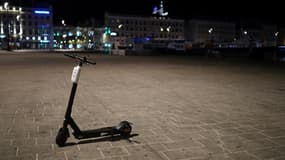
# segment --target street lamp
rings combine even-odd
[[[208,30],[208,40],[206,40],[206,45],[207,51],[206,56],[208,56],[212,53],[213,45],[214,47],[213,41],[212,32],[213,34],[214,28],[210,27]]]
[[[21,40],[22,35],[21,26],[22,28],[21,23],[21,17],[19,13],[16,17],[16,21],[13,23],[15,23],[14,30],[16,31],[14,31],[16,43],[15,44],[17,48],[20,47],[20,44],[19,44]],[[17,24],[18,22],[19,31],[17,35],[17,32]]]
[[[247,44],[245,44],[245,47],[251,47],[251,44],[250,39],[248,33],[248,31],[246,30],[243,31],[244,37],[244,39]]]
[[[6,40],[7,46],[7,50],[10,51],[10,22],[8,14],[9,7],[9,3],[7,2],[4,3],[4,8],[6,11],[6,27],[7,35]]]
[[[121,37],[122,37],[122,33],[121,35],[122,31],[123,27],[124,27],[122,23],[120,23],[117,27],[117,34]]]
[[[61,22],[63,26],[66,26],[65,20],[62,20]]]
[[[215,29],[211,27],[212,28],[209,28],[208,32],[209,34],[209,38],[211,42],[213,39],[212,34],[214,30]]]
[[[212,44],[213,42],[213,38],[212,34],[214,30],[215,29],[211,27],[211,28],[208,29],[209,36],[210,44],[210,45],[214,45]]]
[[[118,27],[118,29],[121,29],[123,26],[123,24],[119,24]]]
[[[208,30],[208,31],[210,35],[213,31],[213,28],[211,28]]]
[[[62,38],[63,42],[63,48],[65,49],[66,48],[66,44],[67,36],[65,25],[66,26],[65,20],[62,20],[61,22],[63,26]]]
[[[277,46],[278,42],[277,43],[278,39],[279,32],[277,32],[279,31],[275,32],[274,36],[276,37],[274,37],[275,41],[275,46]]]
[[[166,28],[167,32],[170,32],[171,26],[169,26]]]
[[[4,3],[4,7],[7,11],[9,3],[7,2]]]
[[[170,41],[170,36],[171,26],[169,26],[166,28],[168,38]]]

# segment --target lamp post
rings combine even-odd
[[[19,30],[18,35],[16,33],[17,41],[16,39],[16,44],[15,44],[17,47],[18,48],[22,47],[21,46],[20,41],[21,43],[22,35],[22,29],[21,22],[22,24],[21,20],[22,21],[20,14],[19,13],[16,17],[16,22],[14,23],[18,23]]]
[[[6,40],[7,46],[7,50],[10,51],[10,20],[8,15],[9,11],[8,13],[9,9],[9,3],[7,2],[4,3],[4,8],[6,11],[6,29],[7,33]]]
[[[278,38],[279,32],[278,31],[274,33],[275,45],[276,47],[278,44]]]
[[[63,31],[62,35],[63,41],[63,49],[67,48],[66,47],[66,41],[67,35],[65,26],[66,26],[65,20],[62,20],[61,22],[63,26]]]
[[[214,30],[212,27],[208,29],[209,36],[209,40],[207,48],[208,47],[207,53],[208,51],[208,56],[211,52],[212,54],[213,45],[214,47],[213,40],[213,36],[212,35]]]
[[[250,48],[251,46],[249,37],[248,32],[249,31],[245,30],[243,32],[244,36],[244,40],[245,39],[247,43],[245,47],[249,47]],[[252,49],[250,49],[250,50],[251,50]]]
[[[166,28],[168,39],[169,40],[170,40],[170,36],[171,26],[169,26]]]
[[[121,29],[123,26],[123,24],[119,24],[118,27],[118,29]]]
[[[61,21],[63,26],[66,26],[65,20],[63,20]]]
[[[274,37],[275,45],[276,49],[278,46],[278,40],[279,32],[278,31],[274,33]],[[278,54],[277,56],[278,52],[276,51],[274,52],[273,53],[273,61],[276,62],[277,62],[278,58]]]
[[[209,35],[209,39],[212,40],[212,33],[214,29],[212,28],[211,27],[208,31]]]

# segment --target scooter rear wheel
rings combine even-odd
[[[117,127],[117,128],[120,133],[120,135],[125,137],[130,135],[131,131],[132,131],[132,127],[130,122],[126,121],[121,121],[123,122],[120,122],[118,126]]]
[[[69,133],[68,128],[60,128],[56,137],[56,144],[61,147],[65,145],[65,141],[66,143],[68,136],[69,138]]]

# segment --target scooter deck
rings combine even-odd
[[[120,133],[116,128],[115,126],[113,127],[107,127],[91,130],[84,130],[79,133],[75,133],[75,131],[73,134],[76,139],[82,139],[96,137],[108,136],[117,134],[121,134]]]

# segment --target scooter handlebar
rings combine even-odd
[[[64,55],[71,58],[79,60],[81,63],[91,64],[95,65],[97,63],[89,60],[85,57],[79,57],[81,56],[67,54],[65,53]]]

